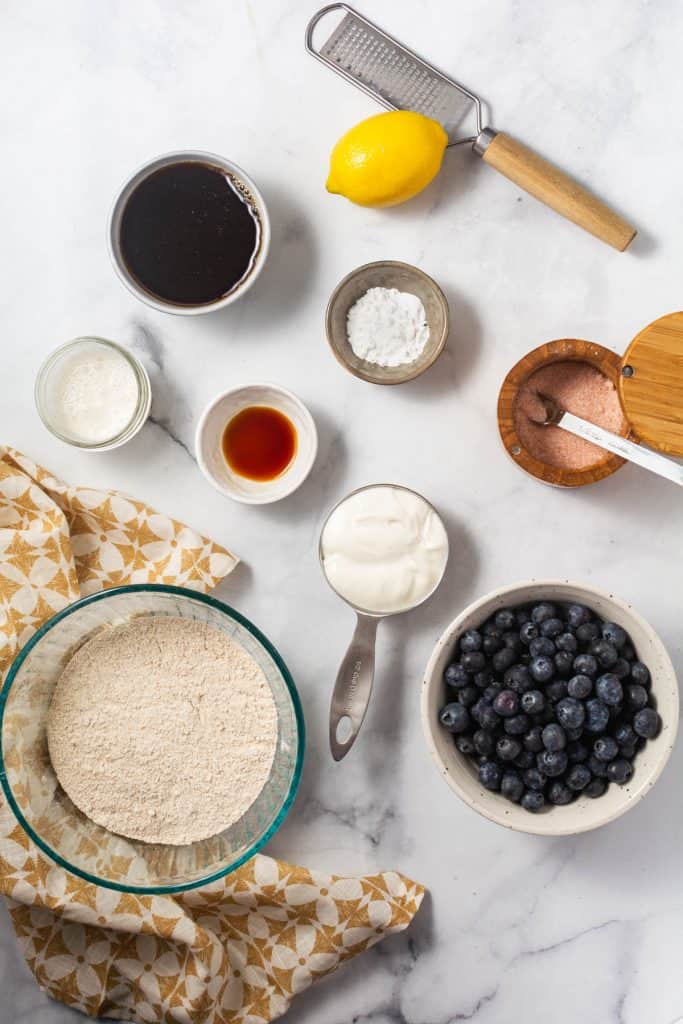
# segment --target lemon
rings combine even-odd
[[[429,184],[439,171],[448,139],[445,131],[439,123],[417,112],[405,111],[392,111],[373,116],[361,122],[348,131],[337,143],[331,153],[330,170],[326,185],[328,192],[342,195],[358,205],[380,207],[399,204],[415,196]]]

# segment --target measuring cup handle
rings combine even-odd
[[[378,619],[358,613],[353,637],[339,669],[333,692],[330,709],[329,734],[330,747],[334,761],[339,761],[346,755],[356,739],[366,713],[373,685],[375,661],[375,645]]]
[[[523,144],[505,133],[484,128],[474,145],[474,150],[484,161],[528,193],[569,220],[619,251],[624,251],[636,235],[636,230],[608,206],[564,172]]]

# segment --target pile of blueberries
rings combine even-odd
[[[457,750],[477,761],[480,783],[534,813],[548,805],[566,805],[582,793],[594,799],[604,794],[610,782],[626,784],[633,774],[633,760],[639,749],[659,732],[662,723],[650,691],[650,670],[638,658],[628,633],[618,624],[604,621],[582,604],[563,605],[542,601],[533,605],[500,609],[479,628],[466,631],[458,641],[456,658],[445,669],[444,680],[452,699],[440,710],[440,725],[453,734]]]

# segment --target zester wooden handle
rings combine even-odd
[[[566,218],[619,251],[625,250],[636,234],[636,230],[596,197],[555,166],[515,139],[503,132],[495,134],[482,153],[483,160],[521,188]]]

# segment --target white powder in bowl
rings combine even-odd
[[[392,367],[412,363],[421,355],[429,338],[429,329],[423,304],[417,296],[391,288],[374,287],[370,289],[356,301],[347,314],[347,337],[355,355],[368,362],[385,367]]]
[[[278,720],[272,692],[259,665],[233,638],[203,623],[182,618],[149,615],[100,632],[84,644],[69,661],[57,682],[48,714],[47,735],[51,761],[60,784],[76,806],[93,821],[117,834],[147,842],[182,845],[212,837],[238,820],[257,799],[269,776],[277,744]]]

